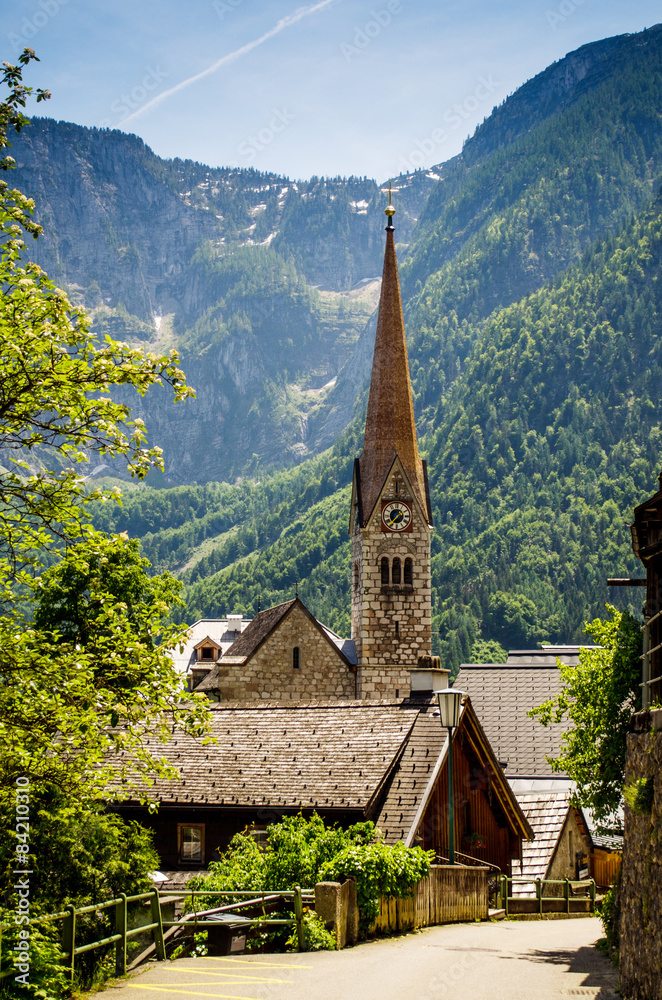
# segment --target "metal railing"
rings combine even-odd
[[[128,896],[122,892],[117,898],[76,908],[72,903],[63,911],[34,918],[29,921],[30,926],[63,921],[61,959],[67,970],[70,981],[74,981],[76,957],[115,943],[115,963],[117,976],[125,975],[127,970],[127,943],[130,938],[148,931],[153,931],[153,946],[158,960],[165,960],[164,928],[193,926],[194,933],[197,928],[219,927],[219,922],[203,919],[213,913],[232,909],[232,904],[198,914],[195,910],[177,920],[163,920],[161,910],[163,899],[158,889],[154,888],[150,892]],[[169,903],[191,898],[195,907],[195,897],[246,897],[257,906],[279,899],[292,901],[294,916],[288,919],[251,918],[251,926],[259,923],[260,927],[279,926],[296,926],[298,951],[305,949],[303,917],[304,903],[314,902],[314,892],[296,886],[294,890],[235,891],[188,890],[181,893],[164,892],[163,896]],[[114,909],[114,933],[94,941],[76,946],[77,917],[110,909]],[[148,901],[150,905],[150,922],[129,929],[127,916],[129,903]],[[17,973],[13,965],[2,972],[2,932],[13,925],[0,923],[0,981]]]
[[[129,938],[148,931],[153,931],[154,940],[157,956],[160,960],[165,958],[160,903],[158,889],[154,888],[150,892],[128,896],[122,892],[117,898],[77,908],[71,903],[64,911],[31,919],[29,923],[30,927],[59,921],[63,922],[62,936],[63,950],[61,955],[62,963],[67,968],[70,981],[74,982],[75,960],[78,956],[115,943],[116,974],[124,975],[126,971],[127,942]],[[98,940],[76,946],[77,918],[83,914],[94,913],[114,908],[114,933]],[[128,929],[127,912],[128,904],[146,900],[150,901],[151,922]],[[15,968],[0,971],[0,981],[15,973]],[[2,955],[2,930],[12,925],[5,924],[0,927],[0,963]]]
[[[500,888],[499,892],[501,905],[505,910],[506,915],[508,915],[510,902],[526,900],[532,900],[533,897],[524,895],[514,896],[508,893],[508,887],[516,883],[535,887],[535,898],[540,915],[544,912],[543,904],[544,900],[564,900],[566,913],[571,913],[570,903],[572,899],[591,899],[589,912],[594,912],[596,899],[596,884],[594,880],[548,879],[506,876],[502,875],[500,879]],[[562,897],[555,895],[544,896],[544,885],[564,885],[564,893]],[[586,890],[581,897],[575,894],[577,889]]]
[[[295,886],[295,890],[265,890],[261,892],[246,890],[225,891],[221,890],[187,890],[180,893],[167,892],[168,901],[185,900],[191,898],[194,905],[196,896],[207,898],[213,897],[234,898],[248,897],[249,902],[263,906],[278,899],[293,900],[294,918],[270,918],[263,916],[251,918],[251,926],[257,924],[261,927],[296,926],[298,951],[302,951],[305,947],[303,920],[303,904],[315,901],[314,890],[302,890],[300,886]],[[232,903],[199,914],[195,911],[183,915],[179,920],[163,921],[163,927],[171,928],[193,923],[194,928],[218,927],[218,922],[211,920],[205,920],[204,917],[232,909]]]

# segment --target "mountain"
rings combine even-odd
[[[355,398],[345,392],[332,399],[336,376],[349,357],[376,304],[381,263],[381,212],[383,197],[377,184],[366,178],[316,178],[303,182],[252,170],[213,168],[189,161],[159,159],[138,137],[38,118],[14,140],[14,184],[36,200],[35,218],[44,226],[44,235],[28,248],[31,257],[91,312],[95,331],[161,349],[177,348],[198,400],[176,407],[164,395],[130,400],[137,415],[149,421],[152,442],[164,448],[167,483],[234,479],[247,470],[293,463],[328,446],[351,418]],[[408,240],[420,208],[435,182],[435,174],[421,173],[400,180],[401,239]]]
[[[428,461],[436,526],[433,541],[433,596],[436,649],[456,669],[478,639],[519,647],[543,639],[562,643],[580,639],[582,621],[604,611],[607,576],[637,572],[623,523],[654,477],[659,459],[661,201],[658,194],[662,163],[662,28],[587,45],[525,84],[478,129],[459,156],[432,171],[431,189],[410,238],[399,248],[420,449]],[[283,287],[278,311],[292,309],[301,330],[288,353],[286,328],[273,323],[279,343],[276,406],[296,379],[310,377],[293,369],[302,351],[315,350],[315,363],[323,368],[330,353],[338,358],[336,382],[308,413],[309,452],[322,446],[324,429],[345,427],[331,449],[294,467],[266,475],[258,453],[242,483],[127,490],[123,509],[99,511],[98,523],[137,535],[157,568],[174,568],[186,583],[186,618],[254,609],[291,596],[295,584],[315,614],[340,631],[348,631],[349,594],[348,495],[352,460],[361,450],[361,392],[371,348],[371,322],[327,327],[309,348],[303,320],[339,291],[311,289],[290,241],[279,246],[280,231],[263,247],[234,244],[229,255],[203,239],[181,273],[191,277],[170,321],[170,334],[193,356],[215,358],[248,335],[233,328],[252,303],[272,301]],[[332,212],[335,201],[317,194],[318,180],[307,192]],[[249,434],[254,439],[269,414],[257,412]],[[209,434],[218,426],[211,390]],[[412,191],[421,178],[416,174],[401,185]],[[301,222],[301,245],[306,245],[308,220]],[[622,607],[628,597],[614,592],[612,601]],[[292,418],[287,406],[273,426]],[[249,413],[231,426],[241,432]],[[344,338],[345,355],[333,346]]]

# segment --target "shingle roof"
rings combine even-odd
[[[178,672],[186,674],[195,666],[205,666],[197,660],[195,648],[205,638],[211,639],[213,644],[223,651],[228,650],[237,637],[236,631],[229,631],[227,618],[221,619],[203,619],[195,622],[189,629],[186,643],[181,651],[177,648],[171,651],[170,656]],[[242,619],[242,630],[249,624],[250,619]]]
[[[287,602],[259,612],[246,628],[227,650],[225,655],[234,658],[246,658],[250,657],[297,602],[296,598]]]
[[[179,781],[156,780],[147,792],[165,805],[244,806],[268,805],[274,808],[354,809],[365,813],[383,785],[408,736],[418,714],[416,709],[390,702],[335,702],[321,703],[223,703],[212,706],[212,732],[218,744],[206,744],[196,738],[178,733],[165,745],[154,742],[154,755],[165,756],[181,772]]]
[[[570,808],[570,792],[557,792],[535,793],[517,796],[519,803],[535,834],[535,839],[531,842],[522,842],[522,858],[521,869],[517,862],[513,862],[513,875],[532,878],[545,878]],[[518,893],[521,886],[516,886]]]
[[[293,607],[298,606],[325,638],[337,651],[350,667],[356,667],[357,661],[354,641],[344,639],[316,620],[298,597],[289,601],[258,613],[226,651],[223,656],[195,688],[195,692],[218,691],[222,667],[230,665],[242,665],[254,654],[286,617]]]
[[[569,728],[567,720],[544,728],[537,719],[530,718],[527,713],[561,691],[561,678],[557,665],[524,663],[516,665],[501,664],[463,665],[453,686],[469,693],[474,708],[492,747],[508,778],[564,776],[562,772],[553,772],[546,757],[558,757],[561,747],[561,736]]]
[[[418,710],[410,736],[392,778],[388,793],[376,822],[387,842],[405,841],[413,825],[423,795],[446,742],[446,731],[441,728],[437,703],[427,699],[418,703]],[[415,707],[417,702],[410,702]]]
[[[415,835],[423,817],[428,800],[439,778],[448,750],[446,731],[441,726],[436,698],[419,700],[419,711],[405,748],[396,765],[377,823],[386,841],[392,844],[402,839],[409,847],[413,845]],[[494,775],[493,789],[513,828],[519,836],[530,836],[531,832],[522,813],[515,796],[502,773],[470,701],[466,699],[463,705],[460,725],[455,732],[455,736],[462,730],[479,756]],[[414,707],[418,703],[412,699],[407,703]]]

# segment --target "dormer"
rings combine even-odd
[[[222,651],[217,642],[207,636],[194,646],[197,662],[211,665],[218,659]]]

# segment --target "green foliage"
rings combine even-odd
[[[391,846],[380,842],[369,844],[351,844],[323,865],[319,874],[321,880],[345,881],[350,878],[356,879],[361,932],[365,933],[379,915],[379,897],[408,897],[413,895],[413,889],[420,880],[427,877],[433,852],[426,852],[419,848],[407,848],[400,842]]]
[[[235,835],[227,851],[209,865],[209,875],[196,877],[189,882],[190,888],[217,891],[240,889],[269,890],[292,889],[297,885],[311,889],[317,881],[355,879],[362,927],[365,931],[374,921],[378,908],[378,896],[385,895],[400,897],[409,895],[416,883],[429,874],[430,854],[418,848],[407,848],[402,844],[386,845],[372,822],[357,823],[344,830],[336,826],[328,827],[319,815],[313,814],[309,819],[300,814],[267,826],[267,848],[262,851],[248,833]],[[198,910],[231,902],[232,897],[213,897],[197,896],[194,907]]]
[[[127,459],[131,474],[143,478],[151,467],[162,465],[159,448],[147,448],[144,424],[112,396],[124,387],[143,395],[151,385],[170,385],[177,401],[191,396],[174,353],[164,358],[106,338],[100,345],[91,334],[89,321],[34,263],[22,263],[26,252],[21,233],[38,236],[41,231],[30,219],[34,203],[2,181],[0,185],[0,351],[2,355],[0,437],[4,465],[0,469],[0,828],[0,921],[11,916],[12,927],[3,942],[13,943],[17,858],[29,871],[31,918],[62,909],[66,902],[81,905],[151,886],[148,874],[157,860],[147,832],[104,812],[108,800],[157,773],[172,773],[143,747],[147,732],[168,738],[174,721],[201,733],[208,715],[203,701],[183,708],[183,687],[166,652],[181,639],[181,631],[169,623],[170,607],[176,602],[179,585],[170,577],[150,579],[136,543],[123,536],[105,537],[89,527],[86,505],[117,498],[113,492],[88,488],[76,468],[94,452]],[[30,988],[18,992],[45,999],[60,996],[65,986],[55,960],[59,927],[55,924],[33,931]],[[8,146],[8,129],[18,131],[27,123],[20,110],[31,90],[22,84],[22,70],[35,55],[26,49],[17,67],[5,63],[2,81],[10,93],[0,104],[0,148]],[[78,943],[109,934],[107,919],[94,911],[80,919]],[[30,818],[17,824],[17,786]],[[93,973],[83,958],[78,966],[90,982]],[[14,162],[5,155],[0,168],[7,170]]]
[[[326,929],[324,922],[313,910],[305,909],[303,917],[305,951],[335,950],[336,944],[335,935]],[[298,940],[296,927],[286,941],[286,947],[290,950],[298,950]]]
[[[635,814],[640,815],[650,815],[652,811],[653,805],[655,786],[653,777],[641,777],[624,786],[623,797]]]
[[[605,950],[610,958],[617,964],[620,944],[620,926],[621,912],[620,897],[621,869],[619,869],[616,878],[603,897],[599,912],[599,916],[605,932]]]
[[[508,655],[508,651],[495,640],[488,641],[478,638],[472,647],[469,662],[474,663],[506,663]]]
[[[134,822],[124,822],[119,816],[99,811],[94,803],[89,806],[68,803],[65,793],[51,791],[31,796],[29,822],[30,916],[35,919],[44,914],[58,912],[71,902],[78,907],[117,897],[122,891],[129,895],[154,888],[148,873],[158,867],[158,856],[153,847],[150,833]],[[3,996],[31,996],[47,999],[69,995],[69,985],[60,962],[61,948],[61,923],[30,925],[30,986],[17,985],[5,979]],[[15,924],[15,877],[16,818],[10,805],[0,808],[0,921],[10,925],[2,934],[5,960],[11,946],[15,946],[20,928]],[[114,932],[113,910],[88,913],[77,918],[77,945],[105,938]],[[91,984],[105,966],[104,959],[112,950],[107,948],[77,958],[77,977],[80,983]],[[106,970],[112,974],[114,964]]]
[[[65,791],[71,803],[123,795],[134,782],[142,786],[151,769],[164,774],[174,773],[164,759],[154,757],[144,745],[147,734],[168,740],[174,723],[199,734],[205,730],[208,709],[202,697],[184,697],[183,681],[173,669],[168,652],[183,639],[183,630],[168,623],[170,607],[177,598],[178,584],[170,578],[147,578],[148,563],[139,556],[138,545],[121,536],[109,538],[89,531],[85,539],[69,547],[61,560],[33,583],[36,594],[35,626],[30,626],[16,616],[0,616],[0,772],[2,796],[10,799],[16,778],[25,777],[39,790],[56,787]]]
[[[631,714],[637,705],[641,672],[640,659],[642,643],[639,623],[628,612],[621,613],[608,605],[611,618],[603,620],[597,619],[586,625],[586,631],[599,648],[587,648],[580,651],[578,665],[572,666],[558,662],[564,690],[555,698],[548,700],[530,713],[544,725],[567,719],[572,726],[562,737],[563,748],[559,757],[550,761],[553,770],[567,773],[577,786],[576,796],[579,804],[589,808],[598,824],[604,825],[613,817],[621,804],[625,769],[626,743]]]

